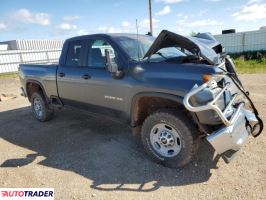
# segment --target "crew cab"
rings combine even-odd
[[[134,134],[140,137],[147,155],[156,162],[172,168],[183,167],[191,161],[198,148],[200,138],[207,139],[216,151],[228,162],[232,159],[245,143],[251,133],[255,138],[262,132],[263,124],[255,107],[249,96],[249,93],[245,91],[237,75],[234,63],[230,57],[226,54],[221,44],[209,33],[198,34],[193,37],[185,37],[163,29],[157,38],[147,35],[125,34],[98,34],[88,35],[71,38],[65,41],[58,65],[20,64],[19,71],[22,93],[31,102],[32,112],[36,119],[42,122],[50,120],[57,108],[69,106],[116,118],[132,126]]]

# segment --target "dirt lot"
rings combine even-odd
[[[265,199],[266,195],[266,138],[265,133],[256,139],[251,138],[235,160],[228,165],[224,163],[222,159],[217,159],[213,150],[206,142],[202,142],[199,152],[194,161],[183,170],[168,169],[149,161],[136,142],[131,133],[131,129],[127,126],[100,116],[96,117],[80,111],[67,109],[59,111],[51,122],[39,123],[32,117],[27,100],[19,96],[19,83],[17,79],[3,78],[0,81],[0,93],[12,93],[18,95],[16,99],[0,102],[0,187],[54,187],[56,198],[61,200],[76,199],[164,199],[257,199]],[[250,91],[265,123],[266,121],[266,75],[241,75],[245,85]]]

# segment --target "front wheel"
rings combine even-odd
[[[43,122],[47,121],[51,119],[52,119],[53,115],[54,115],[54,111],[51,109],[49,107],[47,103],[45,98],[42,93],[36,92],[37,93],[33,93],[31,97],[31,106],[32,112],[35,118],[40,121]]]
[[[162,110],[154,113],[147,117],[142,126],[141,135],[142,143],[146,152],[152,160],[156,162],[171,168],[177,168],[182,167],[187,164],[191,161],[198,148],[199,140],[196,128],[189,118],[183,113],[178,113],[172,110]]]

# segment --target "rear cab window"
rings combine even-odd
[[[82,64],[82,53],[84,50],[84,41],[82,40],[77,40],[75,41],[71,41],[68,46],[66,61],[65,65],[66,64],[68,66],[81,66]]]

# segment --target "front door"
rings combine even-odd
[[[109,42],[102,38],[98,38],[90,40],[88,49],[86,54],[87,56],[86,62],[89,69],[89,73],[91,77],[88,81],[87,90],[91,92],[88,99],[88,103],[92,105],[98,106],[98,110],[100,113],[100,108],[102,108],[106,111],[114,112],[109,114],[115,114],[117,115],[122,114],[127,110],[126,104],[129,90],[129,86],[126,82],[126,75],[120,79],[113,78],[112,74],[107,70],[106,63],[105,51],[108,50],[111,57],[119,66],[121,70],[126,68],[125,64],[121,60],[117,52]]]

